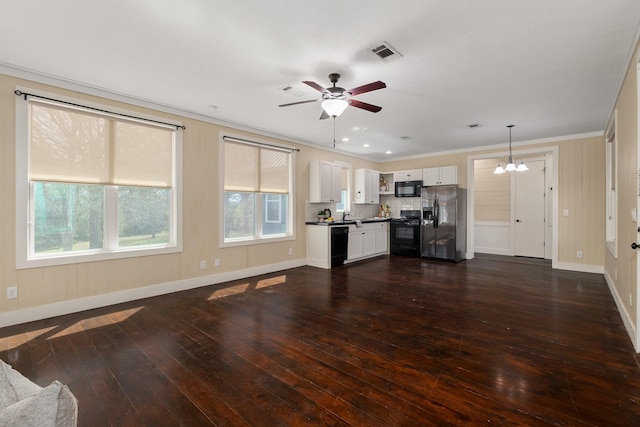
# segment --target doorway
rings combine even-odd
[[[512,244],[514,255],[537,258],[545,258],[545,238],[546,234],[545,201],[545,160],[525,160],[529,170],[525,172],[514,172],[512,179],[514,183],[512,195],[514,200],[513,209],[514,220],[513,225],[513,235]]]
[[[467,158],[467,259],[475,258],[475,252],[491,254],[512,256],[516,255],[515,242],[519,240],[515,238],[515,222],[516,218],[515,209],[515,197],[506,195],[512,201],[506,206],[508,214],[496,219],[488,218],[482,201],[476,202],[476,196],[485,197],[476,194],[476,187],[482,191],[486,191],[486,181],[496,176],[492,174],[497,163],[496,159],[504,159],[508,153],[486,153],[488,154],[472,155]],[[514,151],[512,155],[525,159],[527,164],[534,161],[543,161],[544,179],[542,186],[547,195],[539,199],[538,216],[542,215],[544,221],[541,230],[536,237],[544,242],[542,255],[539,251],[534,253],[536,257],[551,260],[551,267],[556,268],[558,261],[558,231],[556,226],[558,215],[557,168],[558,146],[546,146]],[[491,205],[495,207],[502,198],[491,195]],[[477,170],[477,168],[483,169],[483,163],[488,163],[484,167],[487,171]],[[512,183],[511,187],[514,193],[516,183]],[[526,253],[518,249],[517,255]]]

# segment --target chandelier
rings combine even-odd
[[[519,161],[517,167],[513,160],[512,154],[512,150],[511,129],[516,125],[508,125],[507,128],[509,128],[509,155],[507,161],[503,160],[499,161],[498,165],[495,170],[493,174],[502,174],[506,172],[521,171],[527,171],[528,167],[524,163],[522,159],[516,159],[517,163]]]

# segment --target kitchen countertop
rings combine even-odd
[[[387,222],[391,220],[391,218],[364,218],[359,220],[352,219],[348,219],[344,221],[340,220],[330,221],[331,222],[324,221],[320,222],[316,221],[308,222],[304,223],[307,225],[332,226],[337,225],[344,225],[355,224],[358,220],[362,223]]]

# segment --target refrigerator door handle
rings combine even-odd
[[[440,208],[438,200],[434,200],[434,215],[433,224],[434,228],[438,228],[439,222],[439,214]]]

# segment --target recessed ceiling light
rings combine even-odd
[[[349,140],[349,138],[347,137],[345,137],[343,138],[342,139],[343,142],[348,142]]]
[[[391,154],[392,152],[388,150],[387,149],[386,154]]]
[[[370,144],[363,144],[363,147],[366,148],[370,147]]]
[[[216,111],[218,108],[218,106],[214,105],[209,105],[208,108],[209,109],[213,111]]]

